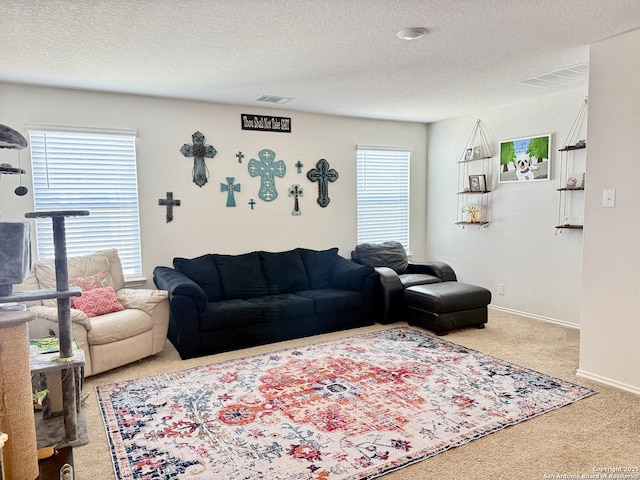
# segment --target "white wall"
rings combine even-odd
[[[640,343],[640,311],[636,302],[638,298],[636,269],[640,267],[638,248],[640,244],[640,224],[638,220],[640,164],[638,160],[638,136],[640,129],[640,87],[637,80],[640,75],[640,30],[636,30],[592,45],[590,51],[589,117],[587,158],[589,175],[589,188],[587,192],[584,249],[582,318],[580,360],[580,374],[640,393],[640,363],[638,355]],[[616,188],[616,208],[602,208],[602,189]]]
[[[561,323],[580,324],[580,307],[582,263],[582,231],[564,230],[556,235],[559,208],[560,156],[558,149],[564,144],[588,91],[585,87],[552,94],[545,98],[499,107],[476,114],[434,123],[429,126],[427,209],[427,257],[451,263],[461,281],[484,286],[493,292],[492,305]],[[491,190],[491,222],[486,228],[468,227],[463,229],[455,225],[457,214],[457,168],[467,141],[478,118],[482,121],[493,156],[487,182]],[[549,181],[498,184],[499,141],[551,133],[552,176]],[[497,286],[504,283],[504,295],[497,295]],[[579,211],[583,210],[584,196]]]
[[[0,84],[0,121],[27,136],[26,122],[76,126],[136,129],[143,265],[143,273],[150,281],[153,268],[158,265],[170,265],[174,256],[191,257],[211,252],[235,254],[260,249],[278,251],[300,246],[320,249],[338,246],[342,255],[348,257],[356,242],[356,144],[412,147],[412,176],[411,245],[417,259],[425,256],[425,193],[427,128],[425,124],[394,122],[298,113],[279,109],[268,110],[255,107],[242,107],[198,102],[5,84]],[[258,199],[259,177],[250,177],[247,170],[248,161],[264,148],[272,149],[287,165],[286,177],[276,179],[278,198],[270,204]],[[192,182],[191,171],[194,159],[184,157],[179,151],[197,129],[205,135],[206,141],[217,149],[217,156],[206,161],[210,174],[209,182],[201,188]],[[17,197],[13,192],[19,181],[17,176],[3,175],[0,202],[4,222],[24,220],[24,213],[33,210],[32,196]],[[241,112],[292,117],[292,133],[280,133],[245,131],[240,128]],[[306,179],[305,173],[324,157],[339,174],[339,179],[329,186],[330,204],[322,209],[316,202],[319,187]],[[221,193],[219,183],[229,176],[241,184],[241,192],[236,194],[237,208],[226,208],[226,193]],[[174,208],[174,221],[165,223],[165,207],[158,206],[158,199],[163,198],[171,190],[182,205]],[[287,189],[297,182],[306,190],[300,201],[302,213],[300,217],[291,215],[294,200],[287,196]],[[18,164],[17,153],[13,150],[0,150],[0,163]],[[26,186],[31,186],[29,149],[20,151],[23,168],[27,169]],[[294,165],[299,158],[304,163],[303,174],[298,174]],[[235,156],[239,150],[245,154],[244,162],[239,164]],[[248,205],[250,197],[258,203],[252,212]]]

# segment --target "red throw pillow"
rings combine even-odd
[[[107,286],[84,291],[80,297],[71,297],[71,307],[80,310],[89,317],[93,317],[110,313],[124,310],[124,308],[117,298],[113,287]]]

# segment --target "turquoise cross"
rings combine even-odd
[[[294,203],[294,207],[292,211],[292,215],[297,216],[301,215],[301,211],[299,205],[299,197],[303,196],[303,188],[301,188],[299,184],[293,184],[289,189],[289,194],[288,192],[289,197],[295,197]]]
[[[241,184],[234,184],[235,177],[226,177],[227,184],[223,183],[220,184],[221,192],[227,192],[228,195],[226,205],[228,207],[235,207],[236,205],[234,196],[234,192],[241,192]]]
[[[278,195],[275,186],[274,177],[284,177],[286,170],[286,164],[283,160],[274,161],[276,155],[275,152],[269,149],[264,149],[259,151],[258,155],[261,160],[251,159],[248,164],[248,168],[249,172],[252,177],[261,176],[261,183],[258,195],[263,201],[273,201]]]

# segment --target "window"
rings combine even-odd
[[[125,278],[129,279],[138,278],[142,276],[135,146],[136,131],[91,130],[80,128],[61,128],[28,124],[30,140],[35,211],[64,210],[88,210],[91,215],[82,217],[69,217],[65,219],[67,252],[69,256],[85,255],[101,249],[116,248],[122,261]],[[55,257],[51,219],[36,219],[36,241],[38,258],[42,259]]]
[[[357,243],[378,243],[394,240],[400,242],[409,252],[409,218],[410,198],[409,194],[410,162],[411,151],[407,149],[396,149],[390,148],[357,146]]]

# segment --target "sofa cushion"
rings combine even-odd
[[[247,301],[260,306],[262,310],[263,317],[266,321],[273,320],[286,319],[313,315],[315,309],[313,299],[302,297],[297,295],[285,293],[285,294],[270,295],[262,297],[248,299]]]
[[[91,330],[87,331],[89,345],[108,344],[135,336],[153,329],[154,324],[151,316],[140,310],[132,309],[128,309],[120,312],[105,314],[91,319]]]
[[[309,289],[309,281],[300,251],[296,249],[290,251],[274,253],[266,252],[259,252],[263,273],[268,285],[270,294],[290,293],[300,290]]]
[[[403,274],[398,276],[404,288],[406,288],[417,285],[431,284],[436,283],[441,283],[442,281],[440,278],[432,275],[424,274]]]
[[[311,289],[328,288],[331,286],[331,271],[338,257],[338,248],[333,248],[321,251],[299,248],[303,262],[305,266]]]
[[[200,314],[199,318],[200,324],[200,331],[205,332],[243,327],[249,327],[263,321],[261,306],[242,299],[232,299],[208,303],[204,312]],[[225,333],[219,332],[222,336]]]
[[[296,292],[296,295],[314,300],[315,313],[320,314],[349,311],[358,309],[364,307],[364,296],[360,293],[346,290],[328,289],[316,289]]]
[[[228,255],[214,254],[212,255],[218,269],[222,292],[224,299],[243,299],[257,297],[269,294],[269,289],[262,270],[259,252],[254,252],[240,255]]]
[[[407,269],[408,264],[408,260],[406,252],[402,244],[396,241],[389,241],[378,244],[370,243],[360,244],[356,246],[352,255],[353,260],[359,263],[373,267],[378,267],[385,266],[393,269],[396,273],[401,274]]]
[[[122,311],[124,308],[117,298],[115,291],[112,286],[105,286],[83,291],[81,296],[77,297],[71,297],[70,307],[82,311],[88,317],[94,317],[110,313]]]
[[[177,257],[173,259],[173,265],[176,271],[180,272],[188,277],[201,287],[206,295],[209,302],[217,301],[223,298],[217,266],[211,254],[207,254],[191,259]]]

